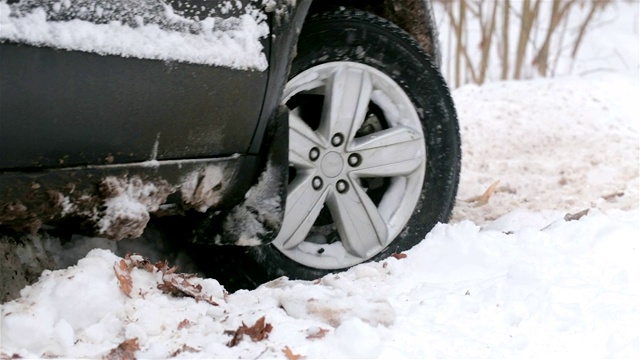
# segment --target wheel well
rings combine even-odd
[[[441,60],[440,52],[439,48],[437,28],[433,16],[430,0],[314,0],[309,10],[309,14],[319,13],[337,7],[347,7],[363,10],[384,18],[394,23],[412,35],[420,44],[430,56],[435,63],[439,65]]]

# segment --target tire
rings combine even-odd
[[[290,178],[285,219],[279,237],[270,245],[245,249],[254,264],[245,264],[256,284],[281,276],[299,279],[311,279],[370,260],[380,260],[413,247],[439,222],[447,222],[454,204],[460,169],[460,139],[455,109],[448,89],[438,70],[420,46],[404,30],[381,18],[358,10],[338,10],[311,16],[304,25],[283,100],[290,109]]]

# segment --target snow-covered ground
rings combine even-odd
[[[311,282],[280,279],[252,291],[240,291],[227,295],[216,280],[188,279],[193,286],[201,284],[201,298],[211,298],[217,305],[187,297],[175,297],[156,288],[163,271],[132,268],[130,297],[121,290],[114,268],[120,259],[107,250],[94,250],[76,265],[60,271],[46,271],[35,285],[24,288],[19,299],[2,305],[2,356],[43,357],[103,357],[127,340],[137,339],[136,357],[234,358],[285,357],[284,348],[311,358],[379,358],[626,357],[640,357],[640,224],[638,208],[639,147],[637,121],[640,90],[637,81],[610,76],[593,79],[565,79],[494,83],[482,87],[468,86],[454,91],[464,138],[464,163],[460,195],[453,223],[438,226],[404,258],[363,265]],[[249,330],[262,316],[272,328],[265,339],[253,342],[248,334],[234,347],[226,346],[243,322]],[[467,199],[483,193],[496,179],[502,181],[484,207]],[[564,215],[590,209],[588,215],[565,222]]]
[[[19,299],[1,305],[0,357],[122,358],[129,354],[139,358],[296,358],[296,354],[311,358],[640,358],[640,213],[639,209],[640,143],[639,133],[640,93],[637,66],[628,73],[592,73],[588,76],[491,83],[481,87],[467,85],[453,91],[463,136],[463,165],[459,196],[451,224],[438,225],[421,244],[403,254],[377,263],[369,263],[310,282],[279,279],[253,290],[227,294],[215,279],[187,278],[174,273],[163,264],[155,266],[135,257],[123,260],[107,250],[93,250],[75,265],[59,271],[45,271],[38,282],[23,289]],[[485,206],[476,199],[499,180]],[[638,49],[638,32],[632,41],[620,45]],[[191,296],[177,297],[175,293],[187,293]]]

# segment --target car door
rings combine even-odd
[[[0,1],[4,20],[0,35],[0,169],[6,171],[133,163],[146,161],[217,157],[247,152],[261,111],[267,79],[268,37],[269,29],[262,11],[252,0],[226,1],[185,1],[131,0],[117,1],[67,0],[60,2],[36,0]]]

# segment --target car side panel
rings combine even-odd
[[[246,153],[250,145],[260,116],[268,78],[268,71],[240,70],[217,66],[111,56],[2,42],[0,48],[0,172],[128,163],[154,160],[190,159]],[[196,19],[210,13],[225,18],[237,15],[251,0],[241,0],[223,14],[219,12],[223,1],[172,1],[174,11]],[[45,8],[54,21],[72,20],[77,17],[90,22],[106,21],[110,18],[94,18],[76,9],[88,1],[74,0],[66,13],[54,9],[48,1],[25,0],[18,3],[29,11],[33,7]],[[126,15],[137,16],[135,4],[149,6],[152,10],[164,14],[162,2],[132,0],[119,4],[124,8],[110,15],[126,21]],[[270,41],[263,38],[264,54],[269,54]],[[152,16],[143,21],[159,21],[160,27],[165,18]]]
[[[158,159],[192,158],[245,152],[251,140],[256,121],[259,117],[267,76],[266,72],[232,70],[228,68],[125,58],[0,43],[0,67],[2,71],[0,82],[0,168],[43,168],[92,164],[122,163]]]

